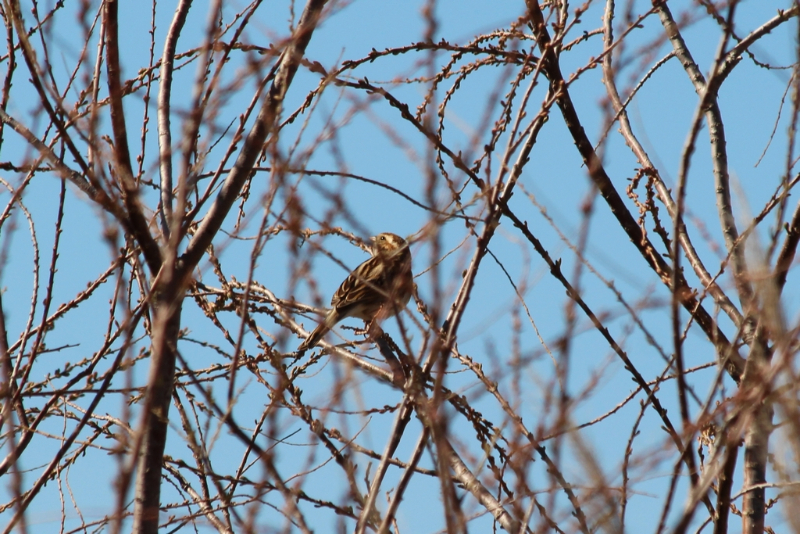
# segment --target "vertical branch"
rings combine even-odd
[[[119,48],[118,0],[109,0],[104,3],[103,21],[106,29],[105,37],[106,61],[109,95],[109,109],[115,145],[114,149],[117,169],[123,186],[123,190],[130,193],[135,191],[131,182],[133,176],[127,135],[127,131],[122,101],[121,72]]]
[[[136,461],[136,471],[133,534],[157,534],[160,505],[162,460],[169,428],[168,417],[173,389],[183,295],[182,290],[173,282],[174,272],[174,263],[167,263],[154,284],[152,300],[151,357],[150,371],[147,383],[147,394],[142,411],[142,421],[139,426],[141,446]]]
[[[672,294],[670,305],[671,326],[675,368],[678,384],[678,399],[684,435],[690,444],[694,430],[688,406],[687,390],[683,352],[683,336],[680,315],[680,290],[681,258],[679,236],[685,229],[683,217],[689,168],[702,121],[702,115],[705,104],[705,92],[701,97],[691,124],[690,132],[685,143],[678,173],[675,212],[673,216],[673,237],[670,253],[672,260],[671,282]],[[691,446],[686,446],[682,452],[683,457],[689,470],[691,484],[693,491],[698,487],[699,478],[697,474],[695,457]],[[681,525],[688,524],[696,507],[691,506],[681,519]],[[673,476],[677,478],[680,473],[677,465]],[[709,512],[713,515],[713,511],[708,501]]]
[[[709,130],[718,214],[728,252],[731,254],[735,280],[740,298],[747,314],[753,297],[752,287],[746,277],[747,267],[744,255],[744,248],[739,241],[739,234],[736,226],[731,203],[725,132],[717,97],[719,86],[724,79],[718,75],[724,56],[724,48],[731,30],[732,17],[724,29],[724,35],[714,63],[714,69],[708,81],[701,72],[686,44],[666,2],[659,2],[656,8],[663,26],[677,57],[681,63],[701,100]],[[730,12],[732,16],[736,2],[733,1]]]
[[[106,32],[106,55],[109,95],[109,107],[114,140],[115,169],[121,188],[123,201],[130,230],[142,249],[145,259],[152,274],[158,273],[163,259],[158,244],[151,234],[139,200],[139,186],[134,182],[122,98],[121,70],[120,66],[119,49],[118,0],[109,0],[104,3],[103,19]]]
[[[170,237],[172,246],[177,249],[178,244],[184,239],[185,226],[191,221],[185,215],[189,197],[192,187],[190,177],[192,170],[192,155],[196,157],[199,132],[206,110],[207,101],[203,99],[204,90],[209,68],[214,52],[222,6],[222,0],[215,0],[209,4],[208,23],[203,35],[204,40],[200,48],[199,61],[197,67],[196,78],[192,88],[193,94],[189,104],[189,114],[183,126],[183,131],[180,145],[181,159],[181,166],[178,177],[176,205],[172,219],[168,221],[171,233]],[[220,63],[217,69],[221,69],[225,61],[224,57],[219,59]],[[213,81],[206,90],[210,92],[214,87]],[[200,164],[195,160],[196,165]]]
[[[4,78],[2,88],[2,96],[0,99],[0,109],[6,112],[9,101],[13,75],[16,70],[16,57],[14,39],[14,26],[3,5],[0,5],[0,15],[3,19],[6,31],[7,55],[8,60],[7,69]],[[0,121],[0,150],[2,150],[5,130],[5,124]]]
[[[743,248],[737,246],[738,233],[735,226],[731,209],[724,135],[720,113],[716,100],[716,91],[719,87],[716,75],[724,58],[736,5],[734,1],[729,8],[729,19],[719,45],[709,83],[700,84],[699,99],[684,148],[678,172],[676,210],[673,221],[673,235],[678,237],[685,227],[683,220],[686,192],[690,166],[704,114],[707,118],[712,139],[712,151],[717,182],[717,203],[724,234],[733,239],[728,248],[734,259],[734,264],[739,259],[739,269],[744,268],[742,252]],[[673,343],[675,351],[675,362],[678,384],[678,398],[685,435],[688,439],[695,431],[689,411],[686,389],[685,370],[683,355],[683,340],[679,309],[679,296],[674,292],[671,304]],[[673,263],[672,282],[674,288],[678,288],[678,276],[681,271],[679,241],[676,237],[672,244],[671,254]],[[747,307],[751,299],[749,283],[742,279],[740,286],[740,297]],[[688,446],[684,452],[689,468],[694,472],[696,464],[692,448]],[[687,525],[695,510],[692,505],[682,518],[679,527]],[[693,493],[698,490],[697,477],[691,477]],[[737,278],[741,278],[741,271],[737,271]],[[715,511],[709,508],[709,513],[713,516]],[[683,51],[675,51],[680,56]],[[695,75],[702,77],[698,71]]]
[[[564,79],[557,59],[553,53],[554,44],[549,36],[542,12],[536,0],[526,0],[529,16],[534,29],[538,46],[542,52],[542,62],[563,117],[577,148],[583,159],[589,174],[620,225],[642,256],[665,284],[669,286],[672,278],[670,267],[641,230],[625,205],[601,163],[582,125],[569,93],[568,85]],[[719,358],[735,381],[739,382],[744,365],[744,361],[711,316],[698,300],[683,276],[679,274],[678,279],[679,286],[674,289],[681,299],[681,303],[704,331],[709,340],[717,346]]]
[[[732,440],[728,439],[726,442],[726,451],[723,466],[719,476],[719,483],[717,491],[717,497],[716,516],[713,534],[728,534],[728,519],[730,514],[731,496],[735,471],[738,455],[738,440]]]
[[[164,237],[168,240],[170,233],[170,222],[172,218],[172,207],[173,197],[172,136],[170,120],[172,87],[175,54],[179,37],[185,23],[192,0],[180,0],[165,40],[163,53],[161,59],[160,78],[158,100],[158,125],[160,185],[161,201],[160,220]]]
[[[13,419],[14,405],[13,399],[16,393],[12,376],[13,371],[11,362],[2,296],[4,292],[0,290],[0,374],[2,381],[0,385],[0,396],[4,399],[0,413],[0,430],[6,424],[8,428],[2,433],[6,436],[5,440],[8,445],[9,452],[3,464],[8,463],[7,469],[13,467],[9,486],[16,502],[17,512],[22,522],[21,531],[25,532],[26,527],[22,497],[22,476],[20,470],[16,469],[17,461],[20,453],[17,449],[20,445],[16,439],[16,431]],[[4,266],[5,254],[0,254],[0,266]]]
[[[611,102],[617,114],[621,131],[626,143],[644,168],[651,169],[658,197],[665,206],[671,217],[675,217],[676,207],[669,189],[663,180],[655,165],[634,133],[628,115],[616,86],[615,73],[612,63],[614,57],[612,53],[605,53],[602,64],[604,82]],[[686,229],[682,225],[680,234],[673,237],[679,240],[689,262],[703,285],[713,297],[716,304],[722,308],[738,327],[742,320],[742,316],[738,308],[733,304],[708,271],[696,250]],[[605,47],[608,51],[614,45],[613,26],[613,0],[607,0],[604,30]]]
[[[160,488],[163,453],[168,431],[168,416],[173,387],[184,287],[194,268],[204,255],[241,190],[269,134],[274,134],[277,121],[282,109],[283,101],[318,22],[326,0],[309,0],[292,39],[282,55],[274,81],[234,166],[223,184],[215,201],[188,246],[185,254],[177,261],[166,261],[153,284],[153,298],[152,359],[141,428],[142,436],[142,448],[138,458],[133,533],[138,534],[157,534],[160,502]],[[111,1],[106,12],[110,19],[116,19],[116,2]],[[109,36],[109,47],[117,45],[116,39]]]
[[[784,225],[787,234],[783,245],[776,261],[775,272],[777,291],[781,293],[785,284],[789,269],[794,258],[800,237],[800,203],[798,203],[793,214],[791,222]],[[795,51],[795,67],[793,71],[793,77],[794,83],[792,93],[792,115],[789,127],[788,146],[784,182],[788,183],[792,168],[796,164],[794,148],[798,132],[798,122],[800,118],[800,39],[798,39]],[[800,2],[795,0],[793,10],[800,10]],[[800,35],[800,25],[797,30]],[[776,243],[778,233],[776,229]]]
[[[758,346],[762,340],[756,339],[746,367],[743,385],[746,389],[742,399],[751,410],[747,420],[744,441],[744,467],[743,486],[747,491],[743,494],[742,511],[742,534],[762,534],[764,530],[766,509],[765,488],[769,440],[772,430],[772,421],[773,411],[771,403],[765,399],[769,383],[766,377],[768,359]]]
[[[791,222],[785,226],[787,235],[780,253],[776,262],[775,270],[776,284],[778,291],[782,290],[786,282],[788,272],[794,258],[800,238],[800,202],[795,209]]]

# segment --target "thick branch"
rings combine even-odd
[[[741,300],[747,312],[753,297],[753,290],[746,276],[747,266],[744,255],[744,248],[739,241],[739,233],[736,227],[731,200],[725,132],[717,99],[719,87],[724,78],[716,76],[717,68],[708,83],[693,58],[666,3],[661,1],[656,7],[659,16],[677,57],[683,66],[698,95],[704,100],[700,103],[704,107],[706,121],[708,125],[717,201],[717,209],[728,252],[731,256],[735,279]],[[715,65],[720,65],[724,56],[721,52]]]
[[[534,27],[538,44],[542,52],[545,72],[549,79],[556,94],[556,100],[575,143],[585,163],[591,178],[622,228],[647,262],[665,284],[670,286],[672,270],[647,237],[643,235],[635,219],[630,213],[606,172],[593,146],[583,128],[570,96],[551,42],[543,16],[538,4],[535,0],[527,0],[530,17]],[[678,287],[672,288],[684,307],[694,318],[718,350],[718,358],[733,379],[739,383],[744,367],[744,361],[711,316],[696,298],[695,292],[687,283],[684,277],[679,273]]]
[[[151,274],[156,274],[160,269],[162,262],[161,252],[157,243],[151,234],[139,200],[139,189],[134,181],[128,144],[122,99],[123,94],[120,77],[118,21],[118,0],[109,0],[105,2],[104,19],[106,30],[106,52],[111,123],[114,135],[114,151],[116,162],[116,171],[121,187],[123,200],[127,214],[129,230],[141,247]]]
[[[254,124],[246,138],[241,152],[221,188],[220,192],[211,208],[199,227],[182,258],[178,280],[183,280],[199,262],[221,226],[251,171],[269,135],[275,133],[276,120],[280,114],[285,96],[302,59],[304,53],[318,22],[326,0],[309,0],[291,41],[281,56],[275,77]]]
[[[139,534],[157,534],[160,503],[160,492],[162,461],[168,429],[168,414],[173,390],[184,285],[193,269],[204,255],[246,181],[269,134],[274,133],[276,121],[280,114],[284,98],[319,19],[325,0],[309,0],[292,40],[281,56],[276,75],[257,119],[245,142],[237,161],[224,183],[218,196],[180,261],[175,263],[166,262],[153,284],[154,302],[154,321],[152,337],[152,360],[141,429],[141,450],[138,456],[134,520],[134,533]]]
[[[170,122],[172,78],[175,54],[178,38],[185,23],[189,8],[192,4],[192,0],[181,0],[175,12],[172,23],[166,37],[162,57],[160,73],[161,81],[159,85],[158,107],[159,164],[161,187],[161,221],[165,239],[169,237],[172,208],[173,171],[172,164],[172,139]]]

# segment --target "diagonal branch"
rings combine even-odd
[[[731,262],[739,295],[747,313],[753,298],[753,289],[746,277],[747,267],[744,255],[744,248],[739,242],[739,233],[735,223],[731,201],[725,131],[717,98],[719,88],[724,78],[717,75],[724,56],[721,47],[712,76],[706,80],[691,54],[672,15],[666,2],[660,2],[656,7],[663,26],[672,45],[676,56],[681,63],[701,100],[701,106],[704,112],[709,131],[718,213],[727,248],[732,258]]]
[[[634,218],[630,213],[605,170],[581,123],[569,93],[568,86],[563,77],[540,7],[535,0],[526,0],[539,47],[542,51],[542,59],[544,70],[556,95],[556,100],[568,128],[588,170],[590,176],[622,228],[650,266],[658,275],[664,284],[670,286],[672,270],[647,237],[642,235],[641,229]],[[679,273],[678,286],[672,289],[681,300],[681,304],[686,308],[717,348],[719,361],[738,384],[740,380],[744,367],[744,361],[711,316],[696,298],[696,293],[688,284],[683,276]]]
[[[631,149],[642,166],[652,170],[655,186],[659,198],[666,207],[671,217],[676,217],[677,210],[669,190],[646,151],[634,133],[625,107],[617,89],[612,64],[613,54],[606,54],[603,59],[603,81],[619,121],[621,132],[626,143]],[[743,318],[737,307],[733,304],[708,271],[699,256],[683,223],[676,237],[679,241],[690,263],[701,282],[713,297],[716,304],[720,306],[738,326]],[[614,42],[612,23],[613,12],[612,1],[608,0],[606,9],[605,22],[605,46],[608,50]]]
[[[231,208],[241,189],[250,174],[268,136],[275,133],[277,121],[283,106],[283,101],[304,54],[306,48],[319,21],[326,0],[309,0],[302,15],[291,41],[281,56],[275,77],[253,126],[246,138],[242,149],[208,213],[202,222],[182,257],[178,280],[185,279],[202,258]]]
[[[165,445],[169,427],[168,415],[174,386],[178,339],[180,335],[181,313],[185,286],[194,268],[205,254],[246,181],[269,134],[275,134],[275,127],[282,108],[283,101],[306,48],[316,27],[326,0],[309,0],[291,40],[278,63],[277,72],[257,119],[246,139],[237,161],[221,188],[220,192],[183,256],[176,261],[165,261],[152,283],[153,313],[151,360],[146,398],[144,403],[135,452],[137,471],[133,531],[139,534],[154,534],[158,533],[161,487],[161,476]],[[174,232],[168,253],[170,258],[176,258],[178,241]],[[116,16],[115,1],[107,7],[107,17],[115,22]],[[115,128],[115,135],[125,133]],[[281,480],[276,477],[276,483],[281,485]],[[270,475],[277,477],[277,470]],[[275,467],[267,462],[267,467]]]

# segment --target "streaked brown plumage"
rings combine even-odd
[[[409,301],[413,288],[413,278],[411,270],[411,256],[407,242],[401,237],[392,233],[382,233],[371,238],[373,244],[372,257],[357,267],[343,282],[334,294],[331,301],[332,308],[328,312],[324,319],[298,348],[298,351],[305,351],[315,346],[331,328],[346,317],[360,318],[369,324],[376,324],[400,311]]]

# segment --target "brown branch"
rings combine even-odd
[[[23,24],[19,0],[9,0],[5,4],[5,14],[15,29],[23,55],[31,76],[30,80],[39,95],[39,101],[46,112],[49,118],[56,128],[72,156],[78,164],[83,174],[88,176],[91,171],[89,167],[67,133],[65,125],[59,116],[68,114],[60,108],[57,113],[49,99],[47,91],[40,77],[40,70],[33,47],[29,40]]]
[[[779,291],[781,291],[785,285],[789,269],[795,256],[798,244],[800,241],[800,203],[798,203],[793,214],[792,221],[785,226],[787,236],[776,262],[775,269],[776,284]]]
[[[94,411],[111,383],[111,379],[115,376],[115,372],[109,372],[88,407],[83,417],[68,438],[64,439],[61,446],[32,487],[27,493],[24,499],[19,504],[16,512],[7,525],[2,534],[10,534],[17,523],[21,519],[29,505],[42,488],[50,479],[62,459],[85,426],[94,415]],[[126,354],[126,350],[119,350],[117,356],[112,365],[112,369],[118,368]]]
[[[738,245],[739,232],[736,227],[731,200],[725,132],[717,97],[720,86],[725,79],[717,75],[723,59],[724,45],[727,41],[727,32],[720,44],[713,71],[708,81],[704,77],[687,46],[666,2],[659,2],[656,7],[663,26],[672,45],[676,56],[681,63],[701,100],[698,105],[705,116],[708,127],[711,147],[718,215],[728,251],[731,255],[734,277],[743,306],[745,315],[751,312],[753,289],[747,276],[747,265],[744,254],[744,248]]]
[[[672,270],[647,237],[643,235],[636,221],[630,213],[606,172],[584,130],[571,99],[567,84],[564,79],[549,37],[544,19],[537,0],[526,0],[543,57],[544,71],[550,81],[559,107],[577,148],[583,159],[590,176],[622,228],[643,257],[665,285],[670,286]],[[679,297],[683,306],[692,315],[711,341],[717,347],[718,359],[735,381],[739,383],[744,367],[744,361],[711,316],[697,300],[694,291],[687,283],[682,274],[678,279],[679,286],[672,289]]]
[[[664,203],[671,217],[676,217],[677,210],[669,190],[656,167],[634,133],[626,110],[626,106],[638,89],[638,85],[623,104],[616,86],[615,75],[612,65],[613,55],[605,54],[603,61],[603,81],[607,88],[607,92],[616,111],[615,121],[618,117],[622,135],[626,143],[636,156],[641,165],[648,170],[648,174],[653,177],[659,199]],[[685,225],[680,225],[678,239],[690,263],[701,282],[714,299],[715,303],[725,311],[738,327],[743,318],[740,312],[720,287],[705,267],[696,250],[686,229]],[[613,12],[611,8],[614,2],[610,0],[606,2],[605,29],[606,48],[610,47],[614,41],[612,25],[613,17]]]
[[[729,440],[726,444],[726,451],[724,459],[724,464],[719,476],[719,482],[717,493],[716,520],[714,526],[713,534],[728,534],[728,521],[731,505],[731,494],[738,454],[739,445],[737,441]]]
[[[327,0],[309,0],[291,41],[282,53],[276,75],[253,126],[246,138],[242,149],[234,165],[223,184],[219,193],[181,258],[181,264],[178,274],[178,280],[184,280],[199,262],[218,231],[250,173],[269,135],[274,135],[277,120],[283,107],[283,101],[318,22],[323,8]]]
[[[119,52],[120,41],[118,31],[118,0],[107,0],[104,4],[103,19],[106,31],[106,52],[110,113],[114,139],[115,170],[120,183],[128,229],[141,247],[151,274],[157,274],[163,262],[159,246],[151,234],[139,200],[139,189],[133,176],[122,97],[123,96]]]
[[[171,98],[175,55],[178,39],[185,23],[189,8],[192,4],[192,0],[180,0],[165,39],[161,62],[157,114],[159,154],[159,163],[161,198],[161,220],[162,230],[165,238],[169,238],[172,219],[173,185],[172,150],[172,135],[170,121]]]
[[[712,86],[704,83],[700,92],[700,99],[691,122],[691,126],[683,149],[678,171],[675,210],[673,217],[673,235],[680,235],[684,217],[686,192],[691,161],[695,148],[705,110],[712,106],[715,99],[710,90]],[[689,411],[686,389],[683,342],[679,305],[679,296],[673,292],[670,308],[675,367],[678,380],[678,402],[685,436],[690,442],[695,430]],[[719,116],[712,116],[708,122],[719,120],[714,123],[716,134],[722,137],[722,147],[717,146],[713,153],[718,157],[717,164],[725,169],[725,173],[717,173],[718,183],[724,183],[717,188],[719,214],[729,214],[732,218],[727,171],[727,156],[724,150],[724,133]],[[700,480],[696,473],[696,462],[692,448],[688,446],[682,453],[690,474],[690,480],[693,494],[697,493]],[[681,271],[680,262],[679,240],[673,240],[670,251],[673,264],[672,269],[672,287],[678,287],[678,275]],[[696,509],[695,505],[690,505],[681,518],[675,530],[682,533],[687,527]],[[727,32],[721,40],[717,55],[718,60],[728,39]],[[739,237],[735,226],[727,226],[728,235],[735,235],[734,243]],[[704,500],[710,515],[715,514],[709,500]],[[736,249],[729,246],[728,249],[734,257],[735,262]],[[676,56],[683,57],[681,50],[676,50]],[[728,221],[727,215],[722,221]],[[730,12],[732,17],[733,6]]]
[[[605,326],[563,275],[560,266],[560,261],[553,261],[539,241],[529,230],[526,223],[521,220],[507,208],[505,214],[532,244],[537,252],[547,263],[553,276],[560,281],[567,291],[570,298],[574,300],[604,338],[609,345],[620,358],[640,388],[647,394],[647,398],[652,404],[664,424],[665,429],[673,441],[678,451],[682,454],[687,446],[675,429],[667,414],[666,410],[655,395],[656,391],[644,378],[624,351],[614,339]]]
[[[741,61],[743,53],[747,51],[756,41],[770,33],[779,26],[793,17],[797,17],[800,13],[800,6],[796,2],[787,10],[778,9],[778,14],[743,38],[725,54],[724,60],[720,63],[717,74],[720,78],[720,83],[726,78],[737,64]]]
[[[52,395],[44,405],[40,407],[35,419],[28,422],[20,439],[16,442],[12,451],[0,463],[0,476],[4,475],[12,467],[29,444],[41,422],[47,417],[53,407],[58,401],[61,395],[58,391],[52,393]],[[82,294],[73,299],[69,304],[60,306],[58,310],[45,323],[47,328],[53,324],[57,318],[76,306],[90,296],[99,285],[104,282],[107,276],[120,267],[123,258],[118,258],[106,272]],[[97,364],[103,361],[113,342],[117,340],[117,336],[110,336],[103,345],[94,355],[87,367],[72,377],[61,390],[71,390],[74,385],[91,375]],[[11,351],[18,350],[21,344],[21,339],[7,349]],[[118,331],[120,335],[129,325],[125,322]],[[33,332],[39,332],[37,327]]]
[[[137,452],[137,476],[133,533],[138,534],[156,534],[158,530],[162,460],[168,429],[168,416],[174,384],[175,366],[184,288],[194,268],[203,257],[251,172],[268,135],[276,133],[275,126],[282,109],[283,101],[318,22],[326,0],[309,0],[294,35],[281,57],[275,77],[256,120],[233,167],[208,213],[197,230],[184,255],[177,262],[167,261],[153,283],[154,309],[151,364],[147,392],[140,425],[141,450]],[[265,461],[280,488],[281,483],[274,465],[264,457]],[[172,238],[170,251],[176,251],[178,242]],[[109,12],[109,18],[115,18],[113,12]]]

